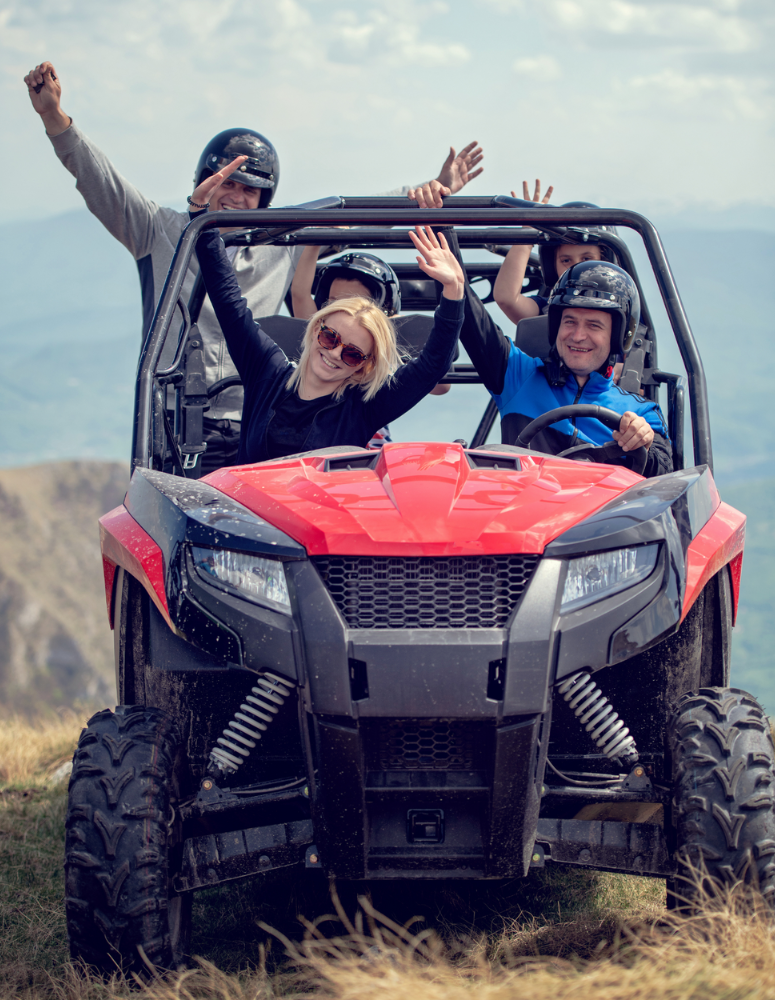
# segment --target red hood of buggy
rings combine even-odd
[[[205,478],[207,482],[294,538],[312,555],[468,555],[526,553],[540,554],[549,542],[641,480],[639,475],[620,467],[559,459],[546,456],[521,456],[522,471],[471,468],[463,449],[459,444],[435,443],[396,443],[384,445],[374,469],[325,471],[326,458],[319,455],[223,469]]]

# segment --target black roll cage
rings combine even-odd
[[[614,234],[586,234],[567,227],[622,226],[637,232],[643,241],[687,374],[694,462],[713,467],[707,388],[703,365],[660,237],[652,223],[639,214],[617,209],[552,208],[505,197],[453,197],[446,199],[442,209],[417,209],[406,198],[331,198],[301,207],[205,213],[191,221],[181,235],[139,360],[136,385],[131,467],[151,467],[167,421],[164,386],[181,381],[180,365],[192,319],[180,293],[199,235],[212,227],[246,227],[228,238],[231,244],[287,246],[335,244],[343,247],[413,249],[406,231],[390,227],[431,224],[436,228],[454,226],[461,249],[536,243],[559,238],[569,243],[605,243],[614,247],[624,267],[638,280],[628,246]],[[161,371],[158,367],[164,345],[178,307],[183,317],[173,364]],[[444,382],[482,383],[471,365],[455,364]],[[481,444],[495,417],[492,400],[477,430],[475,443]],[[658,372],[656,381],[677,383],[677,377]],[[644,319],[651,326],[644,300]],[[343,231],[339,226],[358,227]]]

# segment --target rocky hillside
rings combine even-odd
[[[128,467],[117,463],[94,461],[74,461],[0,470],[0,711],[34,712],[42,707],[55,707],[83,701],[115,704],[112,637],[107,621],[97,518],[121,502],[128,482]]]

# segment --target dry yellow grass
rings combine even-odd
[[[21,717],[11,717],[0,722],[0,782],[7,785],[14,785],[45,782],[58,767],[71,760],[81,727],[86,723],[73,712],[67,711],[33,723]]]
[[[665,911],[661,882],[608,874],[574,883],[569,875],[568,886],[583,897],[573,919],[562,918],[550,905],[538,914],[502,920],[499,929],[445,925],[443,912],[431,925],[401,925],[377,913],[369,899],[362,899],[360,914],[351,920],[334,896],[338,912],[306,923],[306,933],[286,936],[264,924],[254,966],[230,973],[201,958],[193,969],[147,982],[95,981],[67,963],[62,903],[61,866],[65,787],[45,784],[52,771],[71,754],[82,720],[73,715],[34,724],[13,718],[0,730],[0,898],[0,995],[39,1000],[125,1000],[140,996],[148,1000],[298,1000],[311,997],[331,1000],[587,1000],[771,1000],[775,997],[775,942],[773,922],[755,898],[738,891],[709,902],[702,915],[688,919]]]
[[[239,977],[227,975],[208,962],[199,960],[196,968],[145,984],[115,980],[109,984],[94,982],[70,969],[51,981],[47,990],[33,994],[64,1000],[123,1000],[140,995],[149,1000],[300,1000],[306,996],[336,1000],[475,1000],[588,1000],[770,1000],[775,994],[775,945],[771,920],[750,898],[734,893],[711,904],[703,915],[690,919],[663,915],[658,921],[646,916],[619,923],[615,934],[601,933],[596,955],[588,959],[554,957],[524,949],[532,935],[519,932],[516,940],[508,932],[494,942],[482,936],[463,949],[443,943],[431,930],[415,934],[374,913],[366,902],[362,920],[350,925],[344,937],[325,937],[311,924],[304,943],[284,942],[290,957],[286,970],[270,976],[263,968]],[[594,927],[579,922],[564,929],[570,934],[594,934]]]

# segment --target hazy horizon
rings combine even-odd
[[[503,192],[537,176],[556,187],[556,202],[585,198],[602,205],[625,206],[651,216],[713,211],[740,204],[748,211],[775,206],[769,168],[775,153],[772,43],[775,32],[775,8],[765,0],[547,0],[538,6],[523,0],[470,0],[466,3],[404,0],[259,0],[248,8],[223,0],[215,7],[200,0],[172,0],[163,6],[120,0],[107,6],[94,0],[63,6],[51,0],[0,0],[0,119],[11,155],[0,161],[0,182],[16,191],[3,220],[62,211],[82,204],[70,175],[56,162],[21,77],[44,58],[54,62],[63,85],[63,108],[147,196],[162,203],[180,203],[190,190],[194,166],[205,141],[225,127],[248,124],[269,136],[280,151],[281,175],[276,204],[290,204],[328,193],[364,194],[434,177],[449,147],[477,139],[485,149],[485,173],[469,188],[470,194]]]

